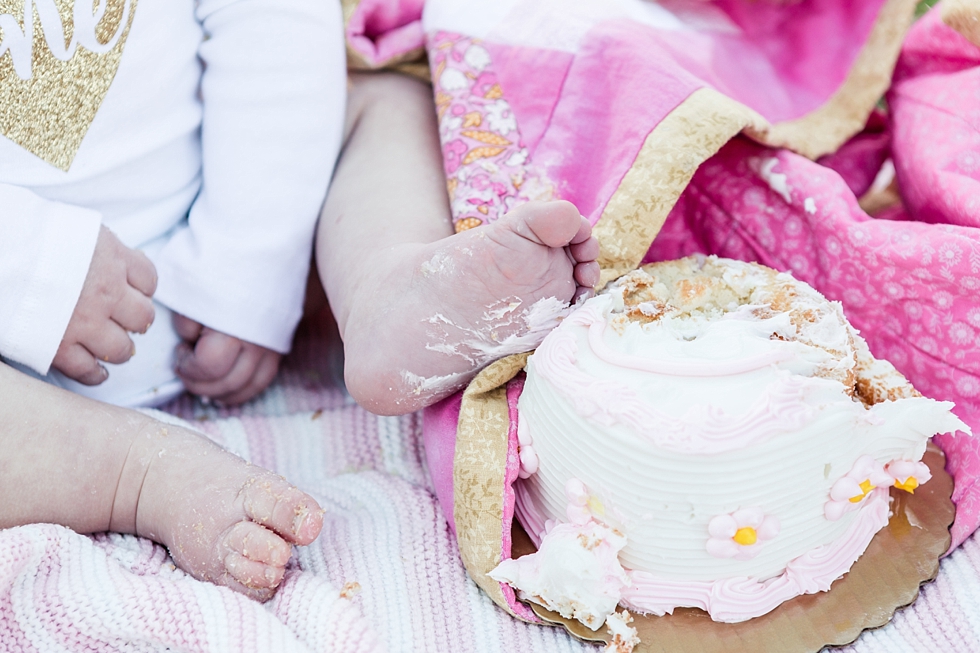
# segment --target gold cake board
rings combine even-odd
[[[892,488],[892,515],[887,525],[873,539],[867,550],[844,576],[836,581],[828,592],[799,596],[784,603],[768,614],[737,624],[713,622],[703,610],[678,607],[671,616],[635,615],[633,625],[641,641],[633,653],[814,653],[828,646],[842,646],[853,642],[864,630],[880,627],[890,621],[896,610],[908,606],[917,598],[920,585],[935,579],[939,568],[939,560],[950,544],[949,528],[953,521],[955,507],[951,500],[953,482],[945,470],[945,455],[931,443],[923,459],[932,473],[932,479],[911,494]],[[535,613],[546,622],[565,627],[572,635],[587,641],[606,642],[610,636],[603,630],[594,632],[578,622],[566,619],[535,604],[530,604]],[[515,520],[514,525],[512,557],[517,558],[535,551],[534,544]]]

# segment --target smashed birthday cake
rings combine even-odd
[[[512,586],[520,596],[598,630],[621,605],[638,613],[664,615],[679,607],[703,608],[716,621],[739,622],[765,614],[795,596],[828,590],[857,560],[890,516],[890,488],[911,493],[931,476],[921,459],[931,435],[969,429],[951,413],[952,404],[922,397],[891,364],[874,358],[860,335],[846,320],[840,306],[791,276],[759,265],[710,257],[693,257],[643,266],[573,311],[527,361],[525,386],[518,402],[521,478],[516,485],[516,516],[538,548],[535,554],[504,561],[489,575]]]

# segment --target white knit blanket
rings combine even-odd
[[[167,409],[190,420],[218,442],[255,463],[276,470],[316,498],[327,511],[323,533],[313,545],[298,550],[277,597],[263,606],[218,586],[194,580],[174,567],[164,548],[134,536],[102,535],[87,537],[47,524],[0,531],[0,651],[106,651],[435,652],[458,653],[575,652],[596,653],[596,646],[578,642],[559,629],[523,624],[496,608],[465,575],[451,534],[430,489],[423,461],[419,415],[377,418],[355,405],[340,386],[337,351],[306,333],[274,387],[257,401],[237,411],[220,411],[182,398]],[[864,633],[847,651],[870,653],[968,652],[980,650],[980,546],[975,535],[942,563],[939,579],[923,588],[920,599],[881,629]]]

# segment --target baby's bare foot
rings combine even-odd
[[[428,244],[403,244],[381,252],[372,274],[367,275],[343,324],[348,390],[360,403],[376,413],[394,414],[410,412],[432,403],[464,386],[480,368],[503,356],[533,349],[567,312],[571,301],[590,292],[599,279],[598,246],[588,222],[567,201],[526,204],[493,223]]]
[[[135,502],[135,512],[129,513],[125,507],[135,499],[119,494],[127,491],[132,474],[125,470],[117,494],[113,518],[125,520],[135,514],[135,532],[166,545],[178,566],[197,578],[227,586],[261,601],[271,597],[282,578],[293,544],[306,545],[313,541],[321,529],[323,512],[313,499],[273,473],[252,465],[220,448],[199,435],[181,428],[160,426],[136,443],[127,463],[135,475],[145,469]],[[125,530],[125,524],[113,524],[112,530]]]
[[[314,500],[269,471],[251,465],[190,430],[158,421],[140,413],[102,404],[32,379],[0,363],[0,482],[0,529],[33,523],[59,523],[82,533],[110,531],[143,535],[167,546],[177,564],[195,577],[221,584],[260,600],[270,597],[281,579],[293,544],[304,545],[313,541],[322,527],[322,512]]]

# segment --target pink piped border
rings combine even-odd
[[[520,466],[517,431],[518,421],[517,403],[524,387],[525,376],[522,372],[508,383],[506,391],[509,418],[507,463],[502,511],[502,543],[501,552],[503,560],[510,559],[512,550],[512,527],[516,502],[514,484],[518,477]],[[520,617],[534,623],[541,623],[539,619],[528,606],[518,601],[512,587],[501,581],[500,587],[511,609]]]

